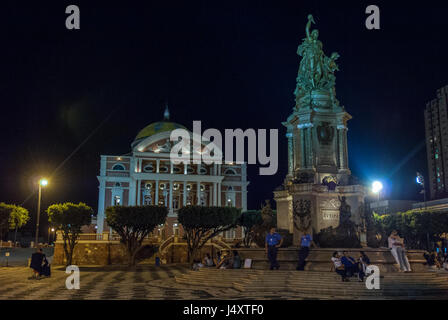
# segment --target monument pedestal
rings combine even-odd
[[[288,231],[293,234],[293,245],[300,246],[300,237],[305,233],[318,233],[323,229],[330,227],[336,228],[339,225],[341,200],[344,196],[346,202],[351,208],[351,215],[350,220],[357,225],[362,225],[365,192],[364,187],[360,185],[340,186],[335,187],[335,190],[329,190],[328,186],[308,183],[296,184],[291,183],[283,190],[274,191],[274,198],[277,204],[277,227]],[[300,202],[309,201],[309,214],[296,214],[300,209]],[[363,238],[360,233],[359,238]]]

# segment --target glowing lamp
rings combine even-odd
[[[375,193],[379,193],[383,188],[383,186],[381,182],[379,181],[374,181],[372,184],[372,191]]]

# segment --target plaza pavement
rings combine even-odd
[[[39,280],[28,280],[31,274],[31,269],[27,267],[0,267],[0,300],[130,300],[134,299],[165,300],[242,299],[249,300],[253,299],[262,300],[270,299],[281,300],[322,299],[448,299],[448,274],[423,273],[417,274],[386,274],[382,280],[382,290],[375,292],[365,289],[365,284],[354,281],[342,283],[336,274],[328,272],[312,272],[253,270],[221,270],[211,269],[196,271],[190,271],[187,265],[166,265],[158,267],[143,264],[132,268],[125,266],[93,266],[80,268],[80,289],[68,290],[65,286],[66,279],[69,275],[65,273],[65,267],[52,267],[52,277]]]

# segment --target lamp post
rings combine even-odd
[[[417,184],[419,184],[422,188],[422,192],[424,196],[424,206],[426,211],[426,196],[425,183],[423,175],[418,172],[416,174],[416,180]]]
[[[48,233],[48,245],[50,245],[50,239],[51,233],[55,231],[55,229],[54,228],[50,228],[49,226]]]
[[[40,215],[41,203],[41,199],[42,187],[44,187],[48,185],[48,180],[42,178],[41,180],[40,178],[38,185],[39,185],[38,194],[38,199],[37,218],[36,226],[35,243],[35,248],[37,248],[38,240],[39,225]]]
[[[426,202],[426,196],[425,183],[423,175],[418,172],[416,174],[416,181],[422,188],[421,194],[422,192],[424,196],[424,207],[425,211],[427,209]],[[429,233],[427,233],[427,249],[430,250],[430,246]]]

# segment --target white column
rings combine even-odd
[[[213,197],[212,195],[213,191],[211,183],[209,186],[209,191],[208,195],[209,201],[209,206],[213,206]]]
[[[169,181],[169,210],[171,211],[173,207],[172,205],[173,203],[173,181]]]
[[[247,211],[247,188],[245,184],[244,186],[243,184],[241,193],[242,205],[242,212]]]
[[[137,205],[140,205],[141,203],[141,181],[140,179],[136,180],[138,181],[137,186]]]
[[[156,161],[156,173],[159,173],[160,164],[160,160],[158,158]]]
[[[142,159],[140,158],[138,162],[138,172],[142,172]]]
[[[103,232],[104,226],[104,220],[105,200],[105,182],[104,180],[100,180],[99,193],[98,207],[97,222],[97,233],[99,234]]]
[[[197,205],[200,205],[200,183],[198,180],[197,185]]]
[[[188,165],[186,164],[184,164],[184,174],[187,174],[188,173],[187,169]]]
[[[213,206],[216,206],[217,204],[217,184],[215,181],[213,184]]]
[[[132,206],[135,205],[136,199],[136,182],[135,180],[131,178],[131,180],[129,184],[129,196],[128,205]]]
[[[184,181],[183,186],[183,206],[186,206],[186,204],[187,190],[186,189],[187,183],[188,182]]]
[[[159,180],[155,180],[155,199],[154,201],[155,205],[159,205]]]
[[[217,184],[217,199],[218,203],[217,204],[218,206],[222,206],[221,197],[221,184],[219,181]]]
[[[173,174],[173,164],[174,163],[170,162],[170,173]]]

